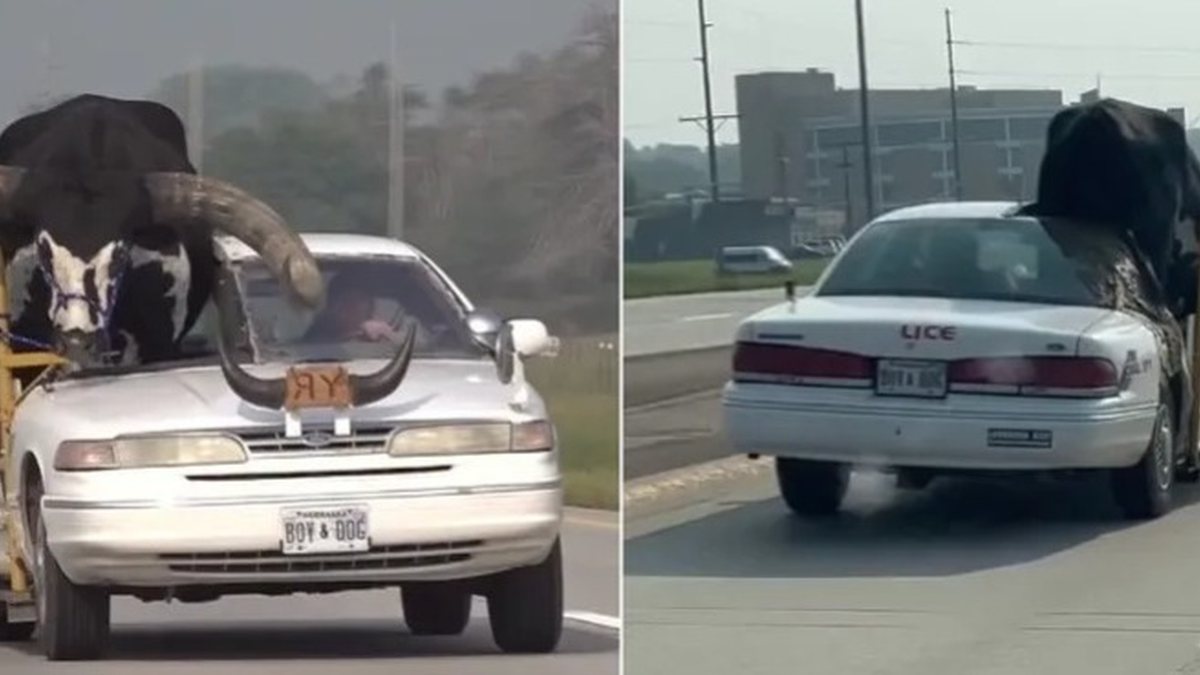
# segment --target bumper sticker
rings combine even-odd
[[[1020,429],[993,428],[988,430],[988,447],[1042,448],[1051,448],[1053,444],[1052,432],[1048,430]]]

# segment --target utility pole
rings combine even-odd
[[[843,170],[843,180],[845,207],[845,229],[847,236],[853,233],[852,227],[853,221],[853,211],[851,181],[851,170],[852,166],[850,162],[849,150],[850,144],[841,144],[842,158],[842,162],[836,166]]]
[[[389,105],[388,126],[389,148],[389,179],[387,235],[401,241],[404,236],[405,179],[404,170],[404,148],[405,114],[403,100],[403,87],[400,81],[397,51],[397,40],[395,20],[391,24],[389,64]]]
[[[707,34],[712,25],[707,22],[704,0],[697,0],[698,4],[701,51],[700,61],[702,65],[707,141],[711,198],[713,202],[719,202],[719,181],[715,137],[715,127],[712,104]]]
[[[864,222],[870,221],[874,216],[875,212],[873,160],[872,156],[873,148],[871,133],[868,94],[869,88],[867,76],[864,23],[863,19],[862,0],[855,0],[858,55],[858,60],[860,83],[860,111],[861,119],[865,192],[866,216]]]
[[[946,40],[948,60],[948,66],[950,89],[952,146],[953,156],[955,198],[959,201],[963,200],[962,184],[961,163],[956,80],[951,18],[951,10],[946,7],[945,12]]]
[[[778,193],[786,204],[790,199],[789,166],[790,162],[782,136],[778,131],[774,136],[775,154],[778,170]]]
[[[204,128],[203,124],[204,110],[204,66],[203,59],[197,54],[192,61],[192,66],[187,77],[188,93],[188,121],[192,161],[197,173],[203,174],[204,144]]]

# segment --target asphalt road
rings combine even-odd
[[[1186,488],[1180,509],[1158,521],[1137,524],[1119,519],[1102,479],[1075,483],[1019,484],[940,479],[923,492],[900,492],[886,475],[855,475],[845,514],[819,523],[793,517],[777,498],[772,474],[768,471],[738,481],[708,485],[683,504],[627,522],[625,643],[627,675],[674,672],[702,675],[802,672],[806,675],[956,675],[1045,674],[1132,675],[1200,673],[1200,535],[1200,489]]]
[[[726,345],[730,344],[737,325],[744,318],[764,308],[783,301],[783,288],[769,288],[760,290],[667,296],[627,300],[624,304],[624,353],[627,358]],[[797,287],[797,293],[802,294],[806,289]]]
[[[737,326],[745,317],[783,300],[782,288],[749,291],[712,293],[638,299],[625,302],[624,338],[625,356],[625,476],[630,479],[721,456],[725,452],[720,438],[719,389],[729,377],[730,348]],[[799,287],[797,293],[803,295],[808,287]]]
[[[169,673],[340,674],[389,673],[523,675],[570,673],[615,675],[618,671],[618,633],[610,626],[618,614],[618,532],[615,515],[570,514],[564,536],[567,623],[558,653],[541,656],[511,656],[498,653],[491,639],[484,604],[480,601],[465,635],[453,638],[414,638],[404,628],[397,591],[371,591],[322,596],[275,598],[236,597],[205,604],[147,604],[127,599],[115,600],[113,638],[108,660],[86,664],[50,663],[37,654],[33,644],[0,645],[0,674],[86,673],[90,675],[163,674]]]

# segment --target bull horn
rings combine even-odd
[[[11,206],[13,199],[25,173],[24,169],[0,164],[0,221],[10,218],[12,213]]]
[[[384,367],[374,373],[367,375],[350,375],[350,384],[354,406],[365,406],[388,396],[397,388],[406,375],[415,348],[416,338],[416,321],[409,321],[404,333],[403,339],[396,353]]]
[[[405,377],[415,348],[416,323],[410,321],[403,340],[396,353],[384,367],[369,375],[350,375],[350,385],[353,406],[364,406],[379,400],[391,394]],[[282,378],[259,378],[249,373],[230,358],[223,338],[217,338],[222,373],[229,386],[240,398],[260,407],[278,409],[283,408],[286,398],[286,380]]]
[[[259,378],[249,373],[229,357],[224,335],[219,335],[216,341],[219,353],[222,372],[228,385],[242,399],[258,406],[271,409],[279,409],[283,407],[286,397],[286,380],[282,378]]]
[[[289,228],[283,218],[266,203],[234,185],[219,179],[180,172],[156,172],[145,175],[145,185],[150,196],[154,217],[158,221],[187,219],[202,221],[242,241],[259,254],[273,275],[280,280],[293,296],[309,307],[318,307],[323,301],[323,282],[315,259],[301,238]]]

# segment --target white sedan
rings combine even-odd
[[[330,288],[326,307],[315,314],[293,307],[256,255],[236,241],[222,240],[224,288],[236,289],[220,324],[206,316],[207,348],[185,361],[68,376],[31,391],[15,415],[9,495],[22,563],[33,582],[34,616],[20,617],[23,607],[13,601],[0,617],[0,634],[10,638],[31,634],[35,617],[44,649],[52,660],[100,657],[109,632],[110,596],[121,594],[149,600],[208,601],[229,594],[287,594],[398,586],[398,607],[413,634],[458,635],[469,622],[472,595],[486,596],[494,640],[505,652],[553,651],[562,629],[561,524],[562,487],[555,433],[542,399],[523,379],[521,358],[552,352],[556,342],[536,320],[503,321],[475,307],[433,262],[412,247],[389,239],[349,235],[305,235]],[[337,387],[303,375],[306,364],[344,364],[354,387],[394,363],[402,326],[416,326],[416,348],[398,387],[373,393],[374,402],[346,407]],[[259,406],[234,391],[268,397],[288,366],[296,365],[297,380],[287,382],[287,399],[308,399],[313,405]],[[213,350],[216,327],[224,326],[227,356]]]
[[[894,211],[868,224],[830,265],[807,297],[791,300],[747,318],[737,330],[732,377],[723,394],[727,434],[737,453],[773,455],[781,494],[791,510],[803,515],[828,515],[839,510],[853,465],[895,470],[903,486],[920,488],[938,474],[1109,471],[1116,500],[1129,517],[1153,517],[1168,511],[1174,480],[1196,478],[1196,443],[1190,442],[1191,398],[1185,369],[1169,379],[1163,375],[1164,342],[1148,317],[1131,309],[1131,299],[1154,297],[1141,273],[1118,274],[1112,267],[1130,258],[1118,239],[1079,224],[1017,216],[1015,203],[966,203],[921,205]]]

